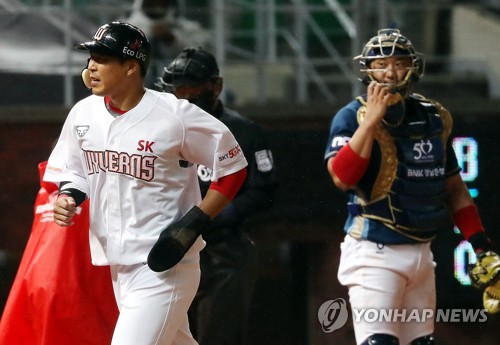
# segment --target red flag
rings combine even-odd
[[[88,201],[80,205],[78,214],[74,216],[74,225],[68,228],[60,227],[53,222],[53,207],[57,194],[57,186],[51,183],[43,182],[41,178],[41,187],[35,201],[35,214],[32,230],[7,300],[0,324],[0,345],[65,345],[72,344],[101,345],[111,343],[112,334],[118,315],[118,311],[113,293],[109,266],[99,267],[91,265],[89,238]],[[47,161],[38,166],[42,178]]]

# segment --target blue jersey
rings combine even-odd
[[[431,241],[449,216],[444,205],[445,178],[460,171],[450,138],[452,120],[449,112],[438,103],[414,94],[406,99],[404,105],[404,115],[400,124],[392,127],[383,122],[376,133],[369,164],[365,174],[354,188],[348,191],[348,217],[344,230],[354,238],[365,239],[382,244],[404,244]],[[358,97],[337,112],[331,122],[329,139],[325,154],[325,161],[335,156],[340,149],[348,143],[362,120],[364,113],[364,97]]]

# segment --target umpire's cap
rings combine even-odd
[[[219,69],[215,58],[212,54],[200,47],[198,48],[185,48],[168,66],[164,68],[164,72],[162,76],[158,78],[156,85],[164,91],[169,91],[173,88],[184,85],[198,85],[204,83],[205,81],[212,80],[219,78]]]
[[[95,33],[91,41],[75,44],[74,48],[78,50],[87,50],[106,55],[116,56],[126,59],[135,59],[139,61],[144,76],[149,65],[151,53],[151,46],[149,41],[145,34],[137,27],[125,22],[114,21],[110,23],[102,25]]]

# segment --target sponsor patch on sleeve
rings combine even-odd
[[[227,151],[223,153],[218,156],[218,161],[221,162],[229,160],[231,160],[241,154],[243,154],[239,145],[237,145],[231,148]]]
[[[271,151],[267,150],[263,150],[259,151],[255,151],[255,158],[258,170],[261,172],[268,172],[272,170],[273,166],[273,160]]]

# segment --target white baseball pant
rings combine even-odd
[[[111,345],[198,345],[190,333],[187,311],[197,291],[200,279],[199,256],[199,251],[188,251],[185,257],[174,267],[164,272],[158,273],[154,272],[145,264],[140,264],[128,266],[111,266],[113,285],[120,313],[114,333]]]
[[[351,308],[353,312],[353,322],[357,344],[362,343],[368,336],[378,333],[389,334],[398,337],[401,345],[408,344],[414,339],[434,333],[434,319],[436,300],[435,275],[435,265],[429,242],[409,245],[382,245],[364,240],[358,240],[347,235],[341,245],[341,257],[339,266],[338,277],[341,284],[348,287]],[[409,313],[414,310],[432,309],[432,317],[417,321],[403,322],[379,322],[361,317],[355,318],[354,310],[360,311],[364,308],[380,310],[405,310]]]

